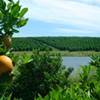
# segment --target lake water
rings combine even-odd
[[[89,57],[63,57],[62,60],[63,58],[63,63],[62,61],[63,65],[65,65],[67,67],[71,67],[75,68],[75,69],[80,67],[82,65],[88,65],[91,60],[91,58]]]

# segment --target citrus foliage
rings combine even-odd
[[[71,72],[71,71],[68,70],[64,68],[61,64],[61,58],[59,54],[56,54],[51,56],[49,53],[50,52],[45,52],[42,54],[38,52],[34,52],[33,54],[26,63],[20,62],[24,60],[19,59],[20,61],[17,61],[15,68],[12,72],[13,78],[11,83],[9,87],[9,88],[6,89],[5,96],[12,94],[12,98],[22,98],[24,100],[28,100],[28,99],[32,100],[35,96],[37,97],[39,93],[40,94],[43,96],[47,95],[52,89],[53,88],[57,88],[59,84],[62,88],[64,88],[68,86],[68,81],[67,79]],[[18,62],[20,63],[19,65]]]
[[[13,71],[12,73],[13,75],[13,79],[9,77],[10,79],[9,78],[10,81],[7,80],[7,83],[6,82],[7,76],[3,77],[4,80],[0,81],[0,86],[5,86],[0,88],[1,93],[0,91],[2,97],[1,100],[7,100],[9,98],[13,100],[16,98],[15,100],[21,100],[19,99],[25,100],[29,100],[27,99],[34,100],[100,100],[100,69],[98,65],[99,63],[99,60],[95,57],[89,66],[85,66],[81,67],[81,69],[79,73],[79,79],[75,78],[75,81],[72,81],[68,79],[69,74],[70,76],[71,71],[64,68],[61,64],[61,59],[60,55],[56,54],[52,56],[48,54],[50,53],[48,52],[44,52],[46,53],[42,54],[38,52],[34,52],[32,56],[27,56],[24,59],[25,55],[23,57],[13,56],[13,60],[14,59],[18,62],[15,62],[16,66]],[[93,62],[97,62],[94,64]],[[10,85],[7,84],[9,82]],[[3,90],[5,91],[1,91],[1,89]],[[97,63],[98,61],[98,64],[96,64]],[[6,90],[5,88],[6,86]]]
[[[19,1],[15,2],[12,0],[0,0],[0,34],[1,36],[7,34],[11,36],[12,35],[14,34],[12,33],[17,33],[20,31],[16,30],[20,27],[24,26],[27,22],[28,19],[26,18],[24,18],[25,13],[28,11],[28,8],[24,8],[22,9],[19,3]]]
[[[45,37],[47,38],[43,37],[41,38],[42,37],[36,39],[38,40],[48,44],[49,45],[50,45],[60,50],[64,50],[75,51],[81,51],[92,50],[99,51],[100,49],[100,38],[96,38],[82,37]]]
[[[85,67],[83,66],[80,74],[80,78],[79,81],[71,84],[70,85],[68,88],[64,89],[59,87],[58,89],[54,89],[50,92],[49,93],[49,94],[44,97],[43,98],[40,94],[38,98],[35,98],[35,100],[100,100],[100,83],[99,85],[100,81],[100,69],[99,67],[90,65],[91,66],[85,66]],[[95,58],[94,60],[96,60]]]
[[[90,37],[92,38],[86,37],[28,37],[24,38],[13,38],[13,46],[12,44],[14,51],[31,51],[31,50],[39,48],[42,51],[47,49],[51,50],[56,49],[61,50],[76,51],[90,51],[88,50],[93,51],[91,50],[96,51],[100,51],[100,38],[96,38]]]
[[[34,49],[40,49],[40,51],[43,51],[49,49],[47,50],[52,50],[52,47],[47,45],[47,44],[44,43],[36,40],[35,38],[29,38],[25,37],[27,38],[13,38],[13,42],[12,46],[14,51],[32,51]]]
[[[12,40],[12,36],[14,33],[18,33],[19,32],[18,28],[22,27],[27,24],[28,19],[24,17],[24,16],[28,10],[28,8],[22,8],[19,2],[19,0],[15,2],[14,0],[0,0],[0,48],[3,48],[7,50],[10,48],[11,48]]]

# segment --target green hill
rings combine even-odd
[[[23,37],[19,38],[13,38],[13,45],[12,45],[14,49],[14,51],[30,51],[34,49],[40,49],[42,51],[49,49],[50,50],[56,49],[61,50],[76,51],[100,51],[100,38],[92,37],[28,37],[24,38]]]

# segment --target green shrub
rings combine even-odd
[[[38,98],[35,98],[35,100],[93,100],[89,95],[88,93],[77,87],[80,87],[78,85],[74,86],[73,84],[73,86],[65,90],[64,90],[61,88],[57,89],[59,90],[54,90],[54,88],[51,92],[50,91],[48,95],[44,97],[44,99],[40,94]]]
[[[73,83],[67,88],[66,89],[62,88],[59,87],[58,89],[54,89],[47,94],[49,95],[47,95],[44,97],[43,98],[40,94],[38,98],[35,98],[35,100],[100,100],[100,80],[97,80],[97,74],[99,73],[96,73],[92,75],[91,75],[92,67],[93,66],[83,66],[80,74],[80,80],[78,82],[74,83]],[[90,75],[91,76],[93,77],[91,79]],[[100,71],[99,72],[100,74]]]
[[[3,84],[3,82],[5,83],[6,78],[3,79],[5,80],[1,80],[2,84],[2,86],[0,87],[4,91],[1,90],[0,91],[2,91],[2,98],[0,98],[2,100],[44,100],[100,100],[100,68],[96,66],[96,65],[100,66],[97,60],[93,59],[95,60],[93,61],[98,63],[93,66],[93,65],[86,66],[82,66],[78,73],[79,73],[79,77],[78,81],[74,81],[73,82],[73,83],[68,80],[68,76],[69,76],[73,69],[71,68],[67,69],[67,70],[62,66],[61,62],[61,58],[59,54],[52,55],[52,56],[47,52],[42,53],[38,52],[34,52],[32,56],[30,57],[25,55],[17,58],[16,61],[19,61],[15,64],[17,65],[14,69],[12,73],[13,73],[13,79],[10,83],[12,84],[6,86]],[[13,56],[15,60],[16,57],[17,56]],[[3,86],[5,86],[4,88],[2,87]],[[7,87],[6,90],[5,87],[6,87]],[[77,76],[76,79],[77,80]]]
[[[53,89],[53,90],[49,92],[49,94],[44,97],[43,98],[40,94],[38,98],[35,98],[35,100],[100,100],[100,69],[99,67],[88,65],[90,66],[82,66],[80,71],[79,78],[78,82],[77,82],[70,84],[71,85],[67,87],[69,88],[63,89],[65,88]],[[93,59],[95,63],[95,65],[96,65],[100,66],[98,62],[99,60],[98,61],[96,60],[100,58],[95,58],[97,59]],[[76,78],[77,80],[77,77]]]
[[[15,67],[14,71],[12,72],[14,76],[13,75],[13,80],[10,87],[6,92],[5,95],[8,95],[12,93],[12,98],[16,97],[17,98],[22,98],[24,100],[31,100],[36,96],[37,98],[38,94],[39,94],[43,96],[43,97],[48,94],[51,90],[52,88],[54,89],[58,87],[58,85],[62,87],[62,88],[66,88],[68,86],[68,82],[67,79],[70,73],[69,72],[71,70],[67,70],[62,66],[61,57],[59,54],[52,55],[52,56],[47,52],[42,53],[42,54],[38,52],[34,52],[30,59],[27,63],[23,64],[20,65]]]

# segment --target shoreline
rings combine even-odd
[[[100,56],[100,52],[92,51],[61,51],[55,50],[57,51],[53,50],[55,51],[50,51],[51,55],[53,54],[57,54],[57,53],[62,55],[60,56],[70,56],[75,57],[73,56],[77,57],[76,56],[80,57],[87,56],[91,57],[92,56]],[[34,52],[32,51],[13,51],[14,54],[21,54],[19,55],[24,54],[30,55]],[[41,51],[42,54],[44,51]]]

